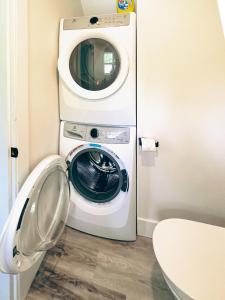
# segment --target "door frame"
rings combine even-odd
[[[0,0],[0,38],[1,42],[0,61],[0,128],[0,158],[1,172],[0,195],[0,209],[1,213],[0,220],[0,230],[1,230],[5,222],[8,215],[10,209],[11,189],[11,161],[9,158],[10,132],[10,116],[9,112],[10,108],[9,102],[10,94],[8,73],[9,71],[9,54],[8,25],[9,16],[8,15],[9,10],[7,1]],[[13,299],[13,280],[12,276],[0,274],[0,298],[4,299],[9,300]]]
[[[29,114],[28,95],[29,91],[28,86],[28,16],[28,0],[0,0],[0,34],[2,45],[0,53],[0,120],[1,124],[0,139],[0,156],[1,174],[1,178],[0,193],[0,199],[5,199],[5,201],[0,201],[1,216],[0,221],[0,231],[4,224],[18,193],[20,186],[29,172]],[[13,276],[0,274],[0,286],[4,284],[4,295],[0,295],[6,300],[23,300],[24,293],[21,288],[20,276]],[[11,147],[15,147],[19,149],[19,155],[17,159],[10,157]]]

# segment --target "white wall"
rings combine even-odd
[[[116,13],[116,0],[90,0],[81,0],[82,6],[83,6],[83,10],[85,15],[101,14],[105,14]]]
[[[60,18],[69,18],[75,16],[83,15],[81,4],[79,0],[30,0],[29,3],[29,87],[30,112],[29,110],[30,120],[30,164],[32,168],[42,159],[48,155],[58,152],[59,118],[58,103],[57,67],[58,49],[58,31]]]
[[[160,141],[160,148],[157,155],[148,153],[138,155],[138,203],[139,233],[150,236],[154,222],[171,217],[179,217],[197,220],[221,225],[225,225],[225,114],[225,44],[217,6],[217,0],[175,0],[171,1],[157,0],[139,0],[138,6],[138,135],[153,137]]]

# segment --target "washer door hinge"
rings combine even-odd
[[[11,157],[13,158],[17,158],[19,154],[18,148],[12,147],[11,148]]]

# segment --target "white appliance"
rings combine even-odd
[[[201,300],[224,299],[225,289],[224,281],[225,273],[225,228],[183,219],[170,219],[160,222],[156,227],[153,236],[153,244],[156,257],[161,267],[165,279],[172,292],[178,300]]]
[[[136,184],[135,180],[136,154],[135,146],[136,134],[136,129],[127,127],[95,127],[79,125],[72,123],[62,123],[61,130],[61,156],[57,155],[50,156],[39,163],[29,176],[21,189],[0,235],[0,272],[15,274],[20,273],[32,267],[42,255],[43,252],[54,246],[64,230],[66,222],[73,227],[90,233],[109,238],[124,240],[136,240]]]
[[[136,125],[136,16],[134,12],[129,14],[117,14],[87,17],[82,17],[71,19],[61,19],[60,30],[59,57],[58,63],[59,81],[60,115],[62,120],[81,123],[119,125]]]
[[[120,240],[132,241],[136,239],[136,127],[113,127],[84,125],[67,122],[62,122],[61,126],[60,143],[60,154],[65,157],[69,168],[69,175],[71,195],[71,204],[69,212],[68,225],[78,230],[102,237]]]

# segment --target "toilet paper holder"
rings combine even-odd
[[[142,146],[142,138],[144,137],[140,137],[139,140],[139,146]],[[159,143],[157,140],[155,143],[155,147],[158,148],[159,148]]]

